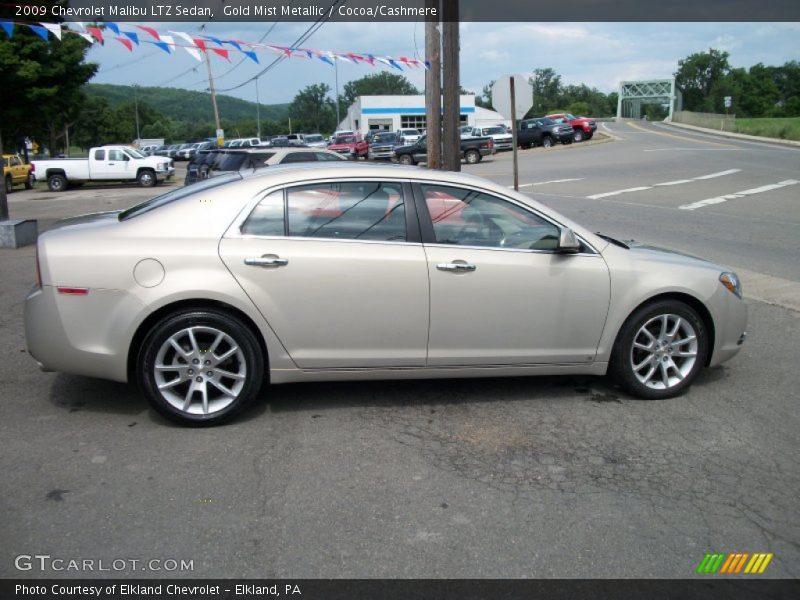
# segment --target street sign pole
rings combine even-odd
[[[518,156],[517,139],[517,126],[516,105],[515,82],[515,78],[510,76],[510,98],[512,109],[511,113],[512,129],[513,159],[513,174],[514,190],[518,192],[519,188]]]

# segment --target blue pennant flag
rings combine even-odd
[[[161,41],[149,41],[148,39],[148,42],[153,44],[160,48],[168,54],[172,54],[171,53],[170,45],[168,43]]]
[[[45,27],[36,25],[28,24],[28,27],[38,35],[46,42],[48,41],[48,31]]]
[[[334,66],[334,63],[328,56],[320,55],[319,54],[318,58],[323,61],[331,65],[332,66]]]
[[[259,63],[259,61],[255,52],[242,50],[243,53],[257,64]]]
[[[397,64],[393,59],[388,59],[389,62],[392,67],[396,68],[401,71],[403,71],[402,67]]]
[[[220,46],[224,45],[223,44],[222,40],[217,37],[208,35],[204,35],[203,37],[215,43]]]
[[[116,35],[120,35],[120,30],[117,24],[112,22],[106,22],[106,26],[113,31]]]
[[[138,46],[140,42],[139,41],[138,35],[134,32],[129,32],[125,31],[127,32],[121,32]]]
[[[4,30],[9,39],[11,39],[13,34],[14,27],[14,23],[9,21],[0,21],[0,25]]]
[[[242,51],[242,49],[240,45],[237,41],[233,40],[225,40],[224,43],[227,43],[233,45],[237,50]]]

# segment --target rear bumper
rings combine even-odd
[[[25,299],[24,310],[25,333],[28,352],[43,370],[54,371],[121,381],[127,381],[127,354],[133,331],[133,320],[143,309],[141,303],[128,293],[117,290],[92,290],[85,296],[60,295],[52,285],[33,288]]]

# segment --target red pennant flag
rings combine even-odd
[[[194,43],[198,48],[204,52],[207,52],[206,41],[199,38],[192,38]]]
[[[87,26],[87,29],[94,38],[100,43],[104,43],[102,31],[100,28],[92,26]]]
[[[135,26],[146,32],[152,36],[155,39],[160,41],[160,37],[158,32],[153,28],[148,26],[137,25]]]
[[[351,52],[345,55],[356,63],[360,61],[364,61],[365,60],[363,56]]]
[[[131,40],[127,38],[120,37],[116,37],[114,38],[122,44],[131,52],[133,51],[133,44]]]
[[[224,58],[230,62],[229,54],[229,50],[225,49],[216,48],[212,48],[210,49],[218,55]]]

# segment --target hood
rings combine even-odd
[[[703,266],[716,269],[725,270],[729,270],[728,268],[703,258],[675,250],[632,240],[623,242],[629,247],[630,251],[635,253],[643,257],[648,257],[673,263],[683,263],[688,265]]]

